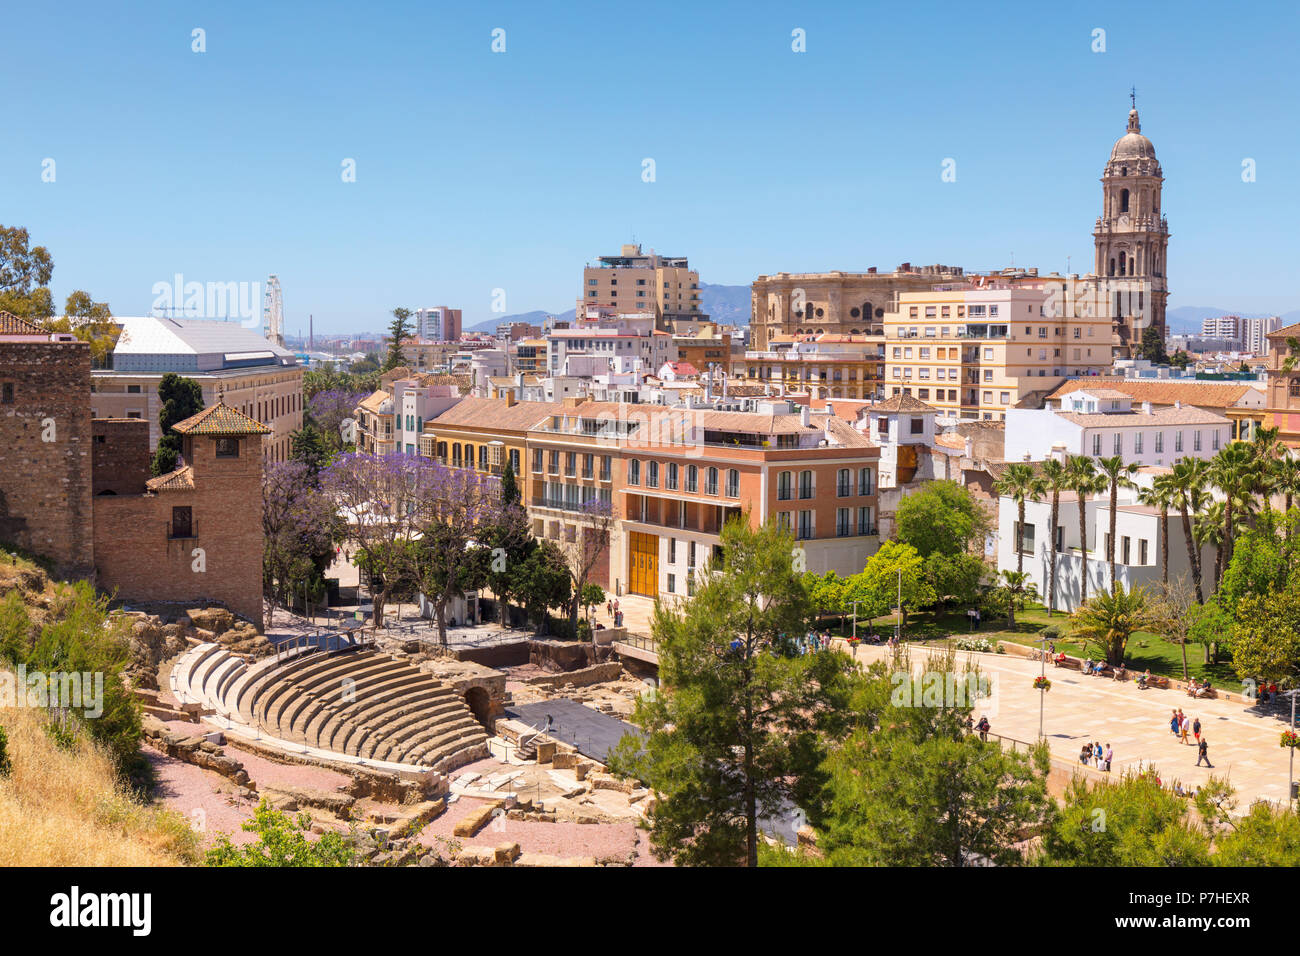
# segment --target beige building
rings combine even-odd
[[[395,405],[390,392],[379,390],[364,398],[356,410],[356,448],[358,452],[376,455],[386,455],[399,449],[395,429]]]
[[[941,283],[960,283],[964,282],[962,268],[938,265],[918,267],[905,263],[892,273],[878,273],[873,267],[864,273],[833,272],[809,274],[760,275],[751,285],[750,349],[762,351],[770,348],[773,336],[781,334],[791,336],[830,333],[845,335],[882,335],[884,314],[895,309],[900,292],[928,290]]]
[[[291,452],[290,436],[302,426],[303,401],[302,388],[303,367],[292,353],[267,341],[260,334],[233,322],[147,316],[114,318],[122,329],[107,368],[93,371],[91,382],[92,418],[139,418],[148,421],[150,449],[155,448],[161,435],[158,420],[161,403],[156,392],[164,374],[171,372],[198,382],[207,408],[222,402],[272,429],[262,444],[263,455],[271,461],[287,461]]]
[[[1055,314],[1045,289],[998,287],[900,293],[897,311],[884,315],[885,390],[888,395],[911,395],[937,409],[942,417],[1002,421],[1008,408],[1051,392],[1065,377],[1099,375],[1112,365],[1111,322],[1106,316],[1076,318]]]
[[[696,320],[707,317],[701,310],[698,272],[689,268],[687,257],[664,257],[651,252],[643,254],[640,245],[624,244],[618,256],[599,256],[599,265],[585,267],[583,275],[583,292],[576,302],[577,314],[581,316],[590,308],[599,308],[618,313],[654,313],[658,328],[669,329],[677,318]]]

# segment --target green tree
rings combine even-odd
[[[1241,680],[1259,679],[1282,682],[1291,686],[1300,670],[1300,581],[1293,581],[1283,590],[1272,589],[1262,594],[1246,594],[1239,602],[1231,633],[1232,664]]]
[[[1140,587],[1129,590],[1117,584],[1110,592],[1102,591],[1077,609],[1071,617],[1073,633],[1102,654],[1108,663],[1117,666],[1122,664],[1127,643],[1134,633],[1155,627],[1157,623],[1147,605],[1146,590]]]
[[[312,822],[305,812],[294,819],[282,812],[273,809],[264,797],[251,818],[240,826],[244,831],[257,834],[258,842],[235,846],[226,834],[220,834],[214,847],[207,852],[206,865],[217,867],[345,867],[355,864],[355,851],[344,836],[334,831],[327,831],[314,841],[306,838]]]
[[[1044,488],[1032,465],[1025,463],[1012,463],[994,485],[995,494],[1005,497],[1010,497],[1017,506],[1016,541],[1017,573],[1023,573],[1024,541],[1026,510],[1026,503],[1030,500],[1037,501],[1042,495]]]
[[[313,479],[328,464],[331,457],[331,451],[325,438],[315,426],[309,423],[291,434],[291,448],[290,459],[302,463],[307,469],[309,474]]]
[[[44,246],[31,246],[28,230],[20,227],[5,227],[0,224],[0,310],[37,322],[49,319],[54,313],[53,299],[48,288],[54,265],[49,251]]]
[[[1169,364],[1174,367],[1181,369],[1186,369],[1188,365],[1192,362],[1191,358],[1187,352],[1183,350],[1177,350],[1170,359]]]
[[[410,339],[412,330],[409,320],[412,313],[408,308],[399,307],[392,310],[393,320],[388,329],[388,347],[382,367],[382,371],[388,371],[404,364],[406,360],[403,351],[404,344]]]
[[[981,681],[977,669],[958,673],[953,657],[929,659],[923,675],[915,675],[905,654],[890,666],[878,662],[854,682],[850,707],[857,724],[845,741],[831,748],[825,764],[827,779],[821,791],[804,806],[818,835],[818,846],[834,866],[967,866],[985,862],[1006,865],[1020,862],[1023,833],[1050,821],[1052,810],[1045,784],[1051,758],[1045,744],[1030,754],[1004,750],[999,744],[965,732]]]
[[[1173,466],[1171,483],[1175,493],[1173,503],[1180,511],[1186,546],[1198,604],[1204,601],[1202,578],[1201,550],[1194,531],[1192,516],[1200,514],[1209,502],[1206,490],[1206,464],[1202,459],[1186,458]]]
[[[1256,801],[1243,816],[1226,816],[1222,824],[1227,831],[1216,837],[1213,863],[1218,866],[1241,867],[1295,867],[1300,864],[1300,819],[1293,810],[1277,808],[1264,801]]]
[[[33,625],[21,592],[18,588],[12,588],[0,600],[0,658],[16,664],[23,662],[30,651],[33,638]]]
[[[1050,496],[1049,541],[1049,553],[1051,557],[1047,606],[1049,618],[1054,615],[1059,561],[1057,534],[1060,516],[1060,493],[1070,489],[1070,473],[1065,463],[1055,458],[1050,458],[1042,463],[1040,480],[1042,492]]]
[[[500,494],[503,507],[519,505],[521,496],[511,458],[507,456],[501,479]]]
[[[938,553],[949,555],[982,547],[984,539],[989,530],[989,520],[984,510],[968,489],[948,479],[926,482],[920,489],[904,496],[897,507],[896,517],[897,539],[914,547],[923,558]]]
[[[937,598],[933,585],[927,577],[923,559],[912,545],[887,540],[868,560],[865,569],[849,579],[847,599],[861,601],[864,615],[869,618],[884,616],[901,603],[900,618],[900,631],[906,628],[909,610],[921,610],[934,604]]]
[[[1066,462],[1068,487],[1076,494],[1080,545],[1080,603],[1086,602],[1088,589],[1088,546],[1086,508],[1088,498],[1104,491],[1104,480],[1098,473],[1092,458],[1082,455],[1071,455]]]
[[[818,768],[824,756],[824,731],[842,718],[850,660],[836,651],[797,655],[793,639],[807,628],[810,611],[807,591],[791,561],[795,543],[790,533],[773,522],[753,530],[741,519],[731,519],[720,533],[727,569],[721,574],[710,560],[697,593],[675,609],[657,604],[651,628],[658,646],[662,692],[638,702],[633,720],[647,733],[643,742],[628,735],[611,754],[610,766],[615,772],[641,779],[659,795],[649,826],[654,855],[686,865],[758,865],[759,820],[781,816],[810,787],[819,786]]]
[[[1158,509],[1160,519],[1162,582],[1167,586],[1169,582],[1169,512],[1177,500],[1178,492],[1176,481],[1172,473],[1154,477],[1151,487],[1141,489],[1138,494],[1139,503]]]
[[[1051,866],[1131,867],[1208,866],[1210,841],[1205,831],[1188,820],[1189,802],[1160,785],[1154,773],[1126,774],[1118,780],[1093,783],[1076,776],[1065,794],[1061,811],[1045,833],[1035,863]]]
[[[982,580],[987,569],[983,560],[971,553],[946,554],[934,552],[925,559],[925,576],[938,600],[948,605],[970,605],[977,602],[980,594]]]
[[[1250,511],[1254,503],[1253,492],[1260,464],[1256,449],[1245,443],[1233,442],[1221,449],[1210,462],[1207,471],[1207,477],[1224,495],[1223,539],[1220,548],[1222,556],[1218,563],[1219,568],[1226,568],[1231,560],[1235,537],[1236,519]]]
[[[1137,354],[1138,358],[1145,359],[1156,365],[1169,364],[1170,360],[1165,348],[1163,337],[1159,329],[1153,326],[1149,326],[1143,330]]]
[[[172,426],[196,414],[204,408],[202,389],[196,381],[168,372],[161,378],[158,388],[158,393],[161,403],[159,414],[160,438],[152,460],[151,470],[155,477],[175,470],[182,445],[181,436],[172,431]]]
[[[1116,571],[1117,519],[1118,511],[1118,492],[1120,488],[1136,487],[1132,479],[1139,471],[1138,463],[1126,463],[1120,454],[1110,457],[1100,458],[1097,462],[1099,474],[1109,489],[1109,532],[1107,540],[1107,557],[1111,587],[1112,591],[1119,586]]]

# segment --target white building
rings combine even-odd
[[[1127,461],[1142,465],[1171,466],[1185,458],[1211,458],[1232,439],[1232,422],[1221,414],[1176,402],[1172,407],[1156,408],[1147,401],[1135,408],[1129,395],[1112,388],[1088,388],[1065,393],[1059,401],[1061,407],[1038,410],[1013,408],[1007,410],[1004,458],[1009,462],[1046,460],[1056,449],[1071,455],[1085,455],[1096,458],[1120,455]]]
[[[1179,511],[1169,513],[1167,527],[1162,527],[1158,509],[1136,503],[1136,490],[1120,489],[1116,514],[1116,578],[1126,589],[1159,584],[1162,578],[1161,559],[1161,536],[1169,534],[1169,577],[1172,582],[1184,577],[1191,586],[1190,565]],[[1061,493],[1056,539],[1057,584],[1055,606],[1057,610],[1072,611],[1079,606],[1083,560],[1079,547],[1078,497],[1072,492]],[[1026,501],[1023,569],[1046,604],[1053,556],[1050,530],[1051,502]],[[1089,596],[1111,588],[1109,566],[1106,558],[1110,518],[1109,497],[1105,496],[1084,502],[1087,539],[1087,591]],[[1010,497],[999,498],[997,561],[999,571],[1017,570],[1016,537],[1018,506]],[[1201,561],[1203,580],[1207,586],[1213,575],[1214,549],[1208,545],[1202,549]],[[1155,473],[1146,471],[1138,476],[1138,483],[1148,485]]]
[[[423,433],[424,423],[433,419],[462,399],[457,386],[446,384],[423,384],[416,378],[398,380],[393,383],[392,400],[395,423],[396,449],[409,454],[418,454],[420,437]]]

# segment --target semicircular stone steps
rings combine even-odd
[[[312,647],[286,658],[272,657],[251,663],[210,642],[192,648],[177,661],[172,670],[172,688],[181,702],[199,703],[205,712],[226,717],[231,731],[255,735],[264,743],[295,752],[311,751],[324,758],[404,769],[435,768],[444,772],[486,755],[487,732],[473,715],[464,699],[447,685],[406,662],[367,648],[328,652]]]

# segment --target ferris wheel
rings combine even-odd
[[[263,305],[264,335],[268,340],[283,347],[283,312],[281,288],[277,275],[273,274],[269,276]]]

